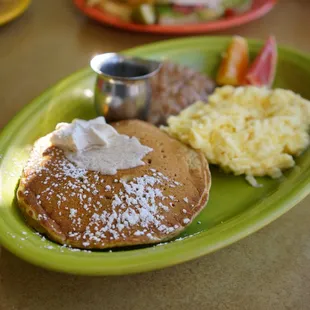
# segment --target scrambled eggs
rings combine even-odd
[[[299,155],[309,144],[310,140],[308,131],[310,123],[310,101],[304,99],[291,91],[280,89],[272,90],[250,86],[234,88],[231,85],[216,89],[215,93],[209,97],[209,103],[198,102],[183,111],[177,116],[169,117],[168,126],[163,129],[173,136],[197,149],[201,149],[210,163],[219,165],[225,172],[232,172],[236,175],[245,174],[252,185],[256,185],[253,176],[263,176],[267,175],[276,178],[282,175],[281,170],[291,167],[295,165],[293,156]]]

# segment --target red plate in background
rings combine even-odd
[[[245,13],[230,17],[227,17],[214,21],[203,23],[190,24],[185,26],[181,25],[142,25],[126,22],[118,18],[106,13],[95,7],[91,7],[86,4],[86,0],[73,0],[74,4],[87,16],[104,24],[125,30],[139,32],[144,32],[157,34],[178,35],[195,34],[211,32],[230,28],[248,23],[261,17],[268,13],[273,8],[277,1],[278,0],[254,0],[251,9]]]

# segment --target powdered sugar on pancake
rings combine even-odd
[[[189,223],[188,219],[178,224],[174,223],[167,223],[165,215],[172,209],[176,200],[173,195],[165,195],[159,187],[182,187],[181,183],[168,177],[154,169],[150,169],[150,175],[144,175],[127,180],[126,178],[114,179],[112,183],[106,184],[101,174],[92,172],[91,182],[87,171],[77,167],[62,155],[63,151],[54,147],[49,150],[49,156],[58,159],[49,162],[48,168],[43,164],[46,159],[38,154],[38,150],[34,149],[27,166],[28,171],[27,180],[31,181],[34,176],[42,176],[41,185],[43,189],[36,202],[41,205],[41,201],[51,201],[56,198],[58,210],[54,210],[60,218],[65,218],[69,225],[68,238],[82,242],[83,247],[90,248],[94,245],[121,239],[125,240],[133,236],[139,237],[143,236],[150,240],[161,240],[157,237],[159,233],[168,234]],[[67,207],[69,200],[66,196],[72,197],[79,204],[73,208]],[[46,213],[37,215],[39,220],[47,220]],[[59,185],[63,191],[59,194]],[[106,202],[110,200],[109,207]]]

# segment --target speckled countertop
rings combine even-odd
[[[115,277],[89,277],[73,276],[47,271],[29,264],[17,258],[2,248],[0,252],[0,310],[43,310],[142,309],[170,309],[247,310],[292,309],[297,310],[310,309],[310,196],[295,208],[267,227],[245,239],[220,251],[188,263],[162,270],[138,275]],[[12,23],[0,28],[0,124],[1,128],[29,101],[61,78],[87,65],[91,56],[98,52],[117,51],[138,45],[160,40],[168,37],[143,34],[132,34],[105,27],[90,21],[74,9],[70,0],[35,0],[28,11],[20,18]],[[310,0],[281,0],[275,10],[259,21],[219,34],[234,34],[265,39],[270,32],[275,34],[279,42],[310,52],[309,30],[310,26]]]

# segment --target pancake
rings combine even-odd
[[[150,146],[153,150],[143,158],[145,165],[129,169],[120,170],[114,175],[103,175],[95,171],[89,171],[75,167],[65,156],[63,150],[54,146],[46,146],[44,138],[39,139],[34,147],[29,160],[23,171],[17,193],[18,204],[29,225],[58,243],[85,249],[99,249],[156,243],[168,240],[174,237],[187,227],[205,206],[208,199],[211,180],[208,164],[202,153],[194,150],[172,138],[151,124],[136,120],[129,120],[112,124],[119,133],[137,137],[143,145]]]

